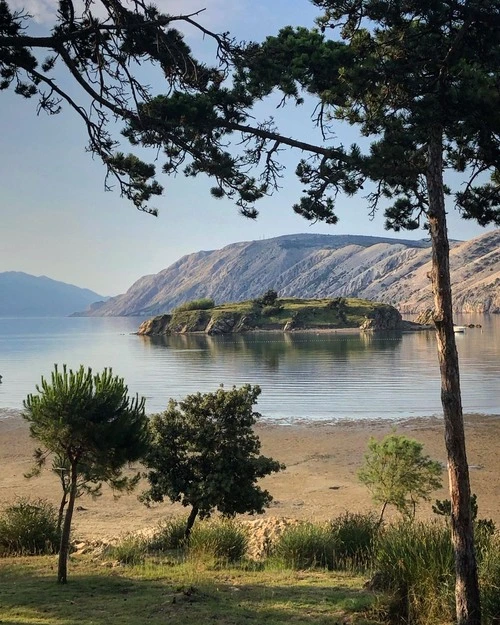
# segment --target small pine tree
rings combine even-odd
[[[113,377],[111,369],[105,369],[103,373],[92,375],[92,371],[81,366],[78,371],[67,370],[65,365],[60,373],[56,364],[50,383],[42,377],[41,385],[36,387],[38,394],[30,394],[24,402],[23,418],[30,424],[30,435],[41,443],[43,448],[35,450],[35,459],[40,469],[47,457],[53,456],[64,470],[64,475],[61,479],[63,490],[62,510],[67,505],[62,527],[58,569],[58,583],[67,583],[67,564],[72,518],[76,498],[85,486],[99,489],[101,483],[107,483],[120,489],[133,485],[137,480],[122,476],[122,470],[126,463],[137,460],[143,456],[147,448],[147,420],[144,409],[145,399],[127,397],[128,390],[122,378]]]
[[[442,467],[440,463],[431,459],[422,453],[423,445],[415,440],[394,433],[379,441],[372,437],[368,444],[368,449],[363,467],[358,472],[359,479],[371,492],[374,503],[383,505],[378,524],[382,523],[385,510],[388,505],[392,505],[404,516],[408,518],[414,518],[416,505],[420,499],[429,500],[429,495],[433,490],[441,487],[441,479]]]

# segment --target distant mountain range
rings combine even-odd
[[[126,293],[92,305],[90,309],[80,314],[87,316],[151,316],[167,312],[185,301],[207,297],[214,299],[216,303],[241,301],[258,297],[272,287],[281,295],[302,298],[352,296],[392,304],[402,312],[418,312],[433,305],[429,276],[431,253],[429,242],[364,236],[297,234],[256,241],[234,243],[219,250],[199,252],[185,256],[169,267],[154,275],[144,276],[134,283]],[[500,229],[466,242],[451,242],[450,260],[455,308],[459,312],[500,312]]]
[[[42,276],[38,277],[21,272],[11,271],[0,273],[0,317],[7,317],[67,316],[76,311],[87,307],[98,299],[103,299],[102,296],[88,289],[81,288]]]

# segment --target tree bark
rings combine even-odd
[[[67,494],[65,490],[64,489],[62,498],[60,504],[58,513],[57,528],[58,531],[61,531],[62,523],[64,514],[64,510],[66,506],[67,502]]]
[[[188,540],[190,536],[192,527],[193,527],[196,517],[199,511],[199,509],[197,506],[193,506],[188,518],[185,533],[185,539]]]
[[[384,515],[387,505],[387,501],[385,501],[383,505],[379,519],[377,525],[378,528],[380,528],[383,522],[383,519]]]
[[[480,625],[481,619],[480,599],[471,507],[469,475],[466,448],[460,385],[458,355],[455,342],[449,262],[449,245],[447,231],[443,184],[443,157],[442,134],[440,129],[434,129],[428,148],[428,162],[426,174],[429,204],[428,219],[432,244],[432,285],[434,297],[438,354],[441,376],[441,398],[443,410],[448,467],[451,508],[451,529],[455,558],[456,583],[455,588],[457,625]]]
[[[71,527],[72,519],[77,492],[77,466],[75,462],[71,466],[71,481],[70,486],[68,507],[67,508],[62,531],[61,538],[58,563],[58,575],[57,579],[58,583],[65,584],[67,583],[67,563],[69,552]]]

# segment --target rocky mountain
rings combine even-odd
[[[97,299],[103,299],[100,295],[92,291],[51,279],[45,276],[38,277],[21,272],[8,271],[0,274],[0,317],[12,316],[19,317],[58,316],[67,316],[76,311],[88,306]]]
[[[394,305],[402,312],[417,312],[433,305],[429,277],[431,253],[429,241],[412,241],[378,237],[298,234],[264,240],[236,243],[214,251],[203,251],[185,256],[158,274],[146,276],[134,283],[126,293],[110,299],[83,314],[96,316],[155,315],[167,312],[184,301],[207,297],[218,303],[239,301],[258,297],[271,288],[277,290],[280,296],[311,298],[350,296],[378,301]],[[468,312],[500,312],[500,230],[496,229],[468,242],[452,242],[450,260],[456,311]]]

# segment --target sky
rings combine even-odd
[[[159,177],[166,192],[151,203],[160,210],[157,218],[139,212],[116,192],[106,192],[104,188],[104,167],[85,151],[86,133],[75,114],[67,108],[56,116],[36,115],[36,100],[25,100],[5,90],[0,95],[0,271],[19,271],[48,277],[91,289],[102,295],[114,295],[125,292],[139,277],[161,271],[184,255],[203,250],[213,250],[238,241],[254,240],[295,233],[358,234],[420,239],[427,235],[424,231],[391,233],[384,230],[384,217],[380,211],[372,221],[368,218],[365,200],[361,197],[337,200],[339,223],[334,226],[310,223],[292,212],[292,206],[300,197],[301,186],[295,178],[294,167],[297,157],[286,156],[286,168],[281,191],[257,204],[261,216],[255,221],[242,218],[231,200],[216,200],[209,196],[210,182],[207,178]],[[312,27],[318,10],[307,0],[158,0],[157,7],[171,14],[206,9],[198,20],[216,32],[228,31],[238,39],[259,41],[288,24]],[[278,113],[285,132],[297,134],[304,140],[311,139],[310,111],[291,107]],[[35,30],[50,26],[55,6],[54,0],[10,0],[11,7],[27,9],[36,18]],[[449,237],[455,239],[470,239],[483,233],[484,229],[449,212]],[[198,34],[187,33],[188,42],[196,53],[205,54],[206,44]],[[338,129],[338,138],[348,144],[357,138],[350,129]],[[273,103],[264,112],[276,114]],[[162,84],[151,85],[161,94]],[[151,163],[157,154],[149,153],[147,157]],[[129,151],[125,141],[121,149]]]

